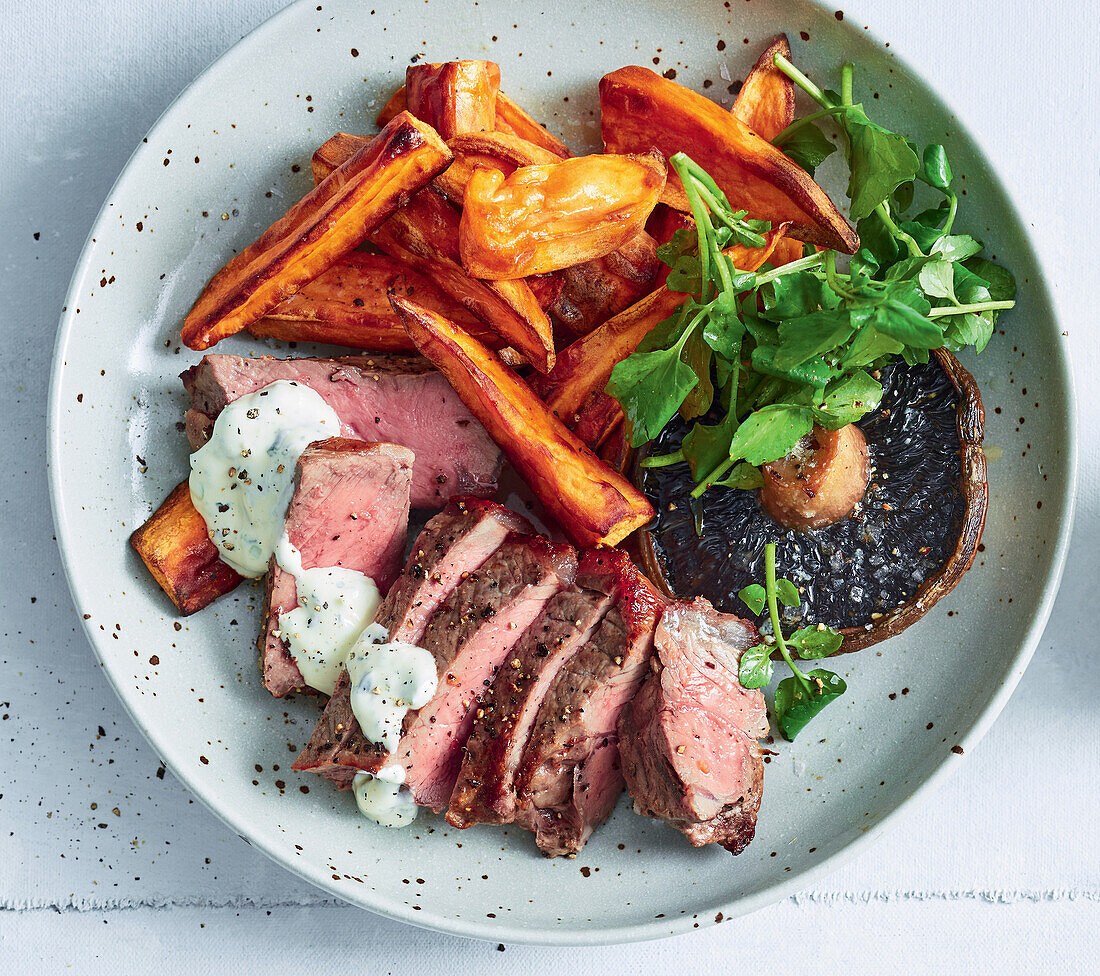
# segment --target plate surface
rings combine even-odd
[[[1072,396],[1059,329],[1024,228],[980,151],[924,82],[867,34],[809,2],[716,3],[670,6],[657,0],[558,4],[546,12],[503,0],[427,0],[419,6],[307,0],[283,11],[244,39],[199,77],[162,116],[127,165],[98,218],[76,271],[58,335],[51,389],[51,481],[57,532],[75,603],[105,670],[130,714],[174,773],[235,831],[280,863],[343,899],[391,917],[463,935],[512,942],[582,944],[660,937],[754,910],[804,885],[867,842],[899,811],[957,764],[997,715],[1025,667],[1046,620],[1066,549],[1074,480]],[[835,662],[851,689],[847,701],[824,712],[799,743],[774,745],[756,840],[736,861],[722,850],[693,851],[672,829],[631,814],[625,801],[576,860],[544,861],[525,832],[488,828],[459,832],[429,815],[405,831],[388,831],[361,820],[350,796],[288,768],[318,714],[315,700],[273,701],[260,686],[254,645],[262,591],[247,585],[196,617],[180,621],[127,544],[128,535],[187,473],[186,440],[176,427],[186,403],[176,374],[199,358],[178,344],[178,325],[208,277],[308,189],[310,152],[336,130],[370,133],[374,116],[413,58],[489,57],[501,63],[505,89],[580,151],[598,140],[597,80],[605,71],[642,62],[724,102],[770,36],[782,29],[791,36],[795,60],[813,77],[833,85],[843,59],[858,63],[857,86],[883,123],[946,146],[967,195],[962,229],[979,235],[1020,280],[1020,303],[983,356],[963,359],[981,383],[986,405],[991,498],[982,554],[959,588],[899,639]],[[276,351],[259,340],[233,339],[216,350],[258,354]]]

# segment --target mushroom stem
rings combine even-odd
[[[850,424],[835,432],[815,426],[786,457],[763,466],[764,485],[760,490],[761,506],[778,522],[788,528],[803,530],[827,526],[848,517],[865,493],[869,475],[869,456],[865,437],[858,426]]]

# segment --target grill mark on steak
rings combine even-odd
[[[762,793],[764,764],[758,739],[769,733],[763,694],[758,690],[745,690],[737,679],[740,654],[758,641],[755,626],[730,614],[720,614],[703,598],[691,602],[671,604],[665,611],[656,632],[654,669],[632,702],[624,709],[619,725],[623,770],[636,812],[661,819],[680,830],[695,847],[717,842],[737,855],[752,841]]]
[[[607,593],[615,602],[590,638],[557,675],[541,706],[516,780],[518,800],[516,822],[536,833],[536,844],[549,856],[575,853],[581,849],[595,827],[609,815],[623,787],[616,728],[621,711],[634,694],[648,670],[654,631],[664,600],[624,553],[618,550],[598,550],[599,561],[585,567],[587,573],[578,576],[578,583]]]
[[[407,534],[413,454],[409,449],[391,444],[371,444],[345,438],[331,438],[310,444],[297,461],[293,491],[284,526],[291,543],[300,551],[303,568],[338,567],[364,573],[385,593],[399,572]],[[279,634],[280,616],[299,605],[294,576],[281,568],[273,554],[265,581],[264,626],[258,639],[264,685],[276,698],[305,687],[301,672]]]
[[[481,697],[476,706],[473,731],[465,747],[458,780],[448,805],[447,821],[462,829],[476,823],[506,823],[515,819],[515,777],[542,702],[556,675],[591,635],[611,605],[611,596],[575,585],[553,596],[540,616],[507,656],[490,688]],[[583,573],[588,555],[580,564]]]
[[[527,520],[495,503],[466,498],[451,502],[445,510],[432,518],[417,538],[401,576],[389,590],[375,620],[386,626],[390,639],[419,645],[430,617],[464,577],[478,569],[503,543],[510,532],[534,531]],[[305,748],[293,764],[296,770],[332,771],[344,764],[370,771],[385,754],[364,739],[350,707],[350,684],[346,670],[341,673],[335,689]]]
[[[319,393],[340,418],[345,434],[367,441],[388,441],[406,446],[414,452],[412,503],[413,508],[440,508],[449,500],[467,495],[487,497],[495,493],[503,455],[484,429],[462,403],[445,378],[421,357],[395,354],[343,357],[282,359],[211,354],[180,375],[192,402],[185,419],[187,435],[194,450],[207,441],[213,422],[227,403],[279,380],[295,381]]]

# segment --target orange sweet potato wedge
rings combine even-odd
[[[488,325],[506,344],[511,346],[540,372],[548,372],[553,366],[555,354],[551,323],[525,280],[486,282],[468,275],[459,258],[459,216],[439,193],[429,188],[415,196],[372,235],[371,242],[385,253],[404,262],[433,281],[440,289]]]
[[[559,162],[559,158],[551,152],[514,134],[502,132],[484,132],[464,135],[448,140],[448,145],[454,156],[452,164],[436,178],[434,185],[457,207],[462,207],[467,185],[474,170],[481,168],[495,169],[508,176],[521,167]]]
[[[415,347],[389,301],[389,292],[407,297],[444,315],[491,347],[498,347],[501,341],[463,306],[440,289],[428,278],[414,271],[402,262],[385,255],[360,252],[352,252],[248,329],[252,335],[286,341],[319,342],[372,351],[415,351]]]
[[[372,137],[338,132],[315,151],[311,160],[311,170],[315,186],[321,184],[329,175],[346,162],[360,149],[372,142]]]
[[[601,127],[607,153],[636,153],[656,148],[668,157],[681,150],[711,174],[736,209],[746,209],[751,217],[770,221],[775,225],[789,222],[791,236],[852,254],[859,246],[858,235],[821,188],[801,168],[731,113],[708,99],[641,66],[627,66],[604,76],[600,83]],[[661,201],[684,210],[683,191],[676,176],[670,172],[667,187],[674,192],[663,194]]]
[[[472,413],[479,419],[542,504],[577,546],[615,545],[653,518],[653,508],[643,494],[621,475],[611,469],[549,412],[528,385],[501,362],[498,356],[443,317],[408,300],[392,298],[418,348],[443,373]]]
[[[433,129],[406,112],[394,118],[378,136],[358,151],[212,278],[186,318],[181,331],[186,346],[203,350],[261,318],[356,247],[409,197],[433,179],[451,160],[451,153]]]
[[[592,155],[517,169],[507,177],[497,169],[476,169],[471,173],[465,194],[460,229],[460,251],[463,265],[470,273],[487,280],[511,279],[550,272],[605,257],[641,232],[664,186],[666,171],[665,159],[657,152],[640,155]]]
[[[495,128],[496,102],[500,79],[499,67],[493,62],[466,60],[441,63],[421,63],[410,65],[406,70],[405,98],[408,111],[434,128],[445,141],[469,133],[491,131]]]
[[[176,487],[148,521],[131,535],[130,542],[157,582],[183,615],[189,615],[204,608],[220,596],[231,591],[242,581],[242,577],[220,560],[217,547],[209,538],[205,521],[193,505],[188,482],[184,481]]]
[[[558,273],[561,288],[549,311],[553,318],[577,335],[586,334],[640,299],[653,288],[662,265],[656,255],[657,241],[643,230],[617,250],[602,258],[564,269]]]
[[[512,134],[549,151],[559,158],[569,158],[572,154],[566,145],[549,131],[509,97],[498,91],[496,102],[495,131]],[[402,86],[392,95],[377,117],[376,122],[379,127],[386,125],[392,118],[407,108],[407,96],[406,87]]]
[[[685,295],[661,286],[633,305],[559,352],[555,367],[548,375],[532,378],[532,387],[554,414],[570,425],[592,395],[603,391],[615,365],[634,352],[644,336],[659,323],[673,314],[685,300]],[[768,232],[765,247],[750,249],[738,244],[723,251],[739,270],[754,271],[766,262],[788,226],[782,225]]]
[[[750,72],[735,99],[732,111],[737,118],[769,143],[795,120],[795,87],[793,82],[774,65],[774,56],[779,53],[789,60],[792,54],[786,34],[779,34],[760,57]]]
[[[538,122],[520,106],[503,93],[498,93],[496,108],[496,127],[498,131],[510,132],[553,153],[560,158],[569,158],[572,154],[566,145]]]

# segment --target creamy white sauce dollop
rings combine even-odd
[[[381,601],[379,590],[372,579],[359,572],[339,567],[303,568],[301,555],[284,531],[274,551],[278,565],[295,578],[298,606],[279,615],[278,634],[296,663],[307,685],[331,696],[348,653],[366,626],[373,621]]]
[[[371,742],[382,744],[391,755],[398,747],[403,721],[407,711],[425,706],[435,694],[438,681],[434,656],[424,648],[399,642],[389,642],[387,629],[379,624],[371,624],[363,632],[346,657],[351,684],[351,708],[364,735]]]
[[[219,547],[221,559],[244,577],[262,577],[283,529],[297,459],[310,442],[341,434],[340,418],[318,393],[293,381],[280,380],[227,404],[217,417],[209,442],[191,455],[190,491],[193,503],[205,521],[212,540]]]
[[[362,815],[375,822],[387,827],[405,827],[416,819],[418,809],[410,792],[402,788],[405,777],[405,768],[397,763],[382,768],[377,774],[360,772],[355,775],[352,787],[358,808]]]

